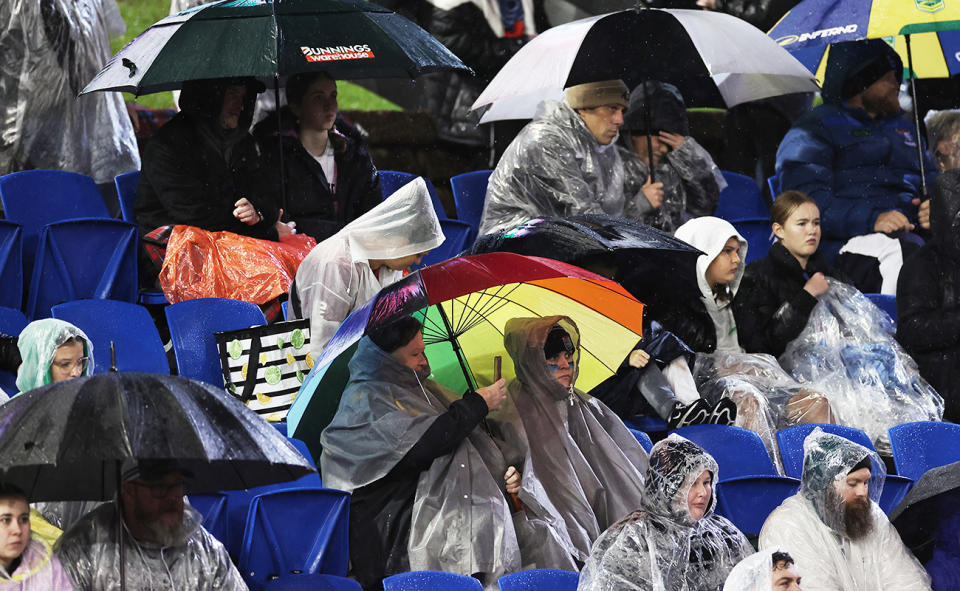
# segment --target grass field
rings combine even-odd
[[[170,0],[118,0],[118,4],[127,27],[126,35],[112,41],[111,48],[114,53],[151,25],[169,14]],[[397,105],[355,84],[343,81],[338,83],[339,106],[343,110],[402,110]],[[171,108],[175,106],[172,93],[165,92],[137,97],[124,93],[124,99],[151,108]]]

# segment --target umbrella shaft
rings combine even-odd
[[[905,38],[908,60],[908,68],[910,76],[910,86],[913,105],[913,110],[915,129],[917,135],[916,142],[920,169],[921,185],[921,198],[926,197],[927,193],[927,186],[925,176],[925,167],[923,149],[921,138],[921,131],[919,117],[919,108],[916,91],[915,81],[916,79],[913,66],[911,46],[911,34],[906,34]]]

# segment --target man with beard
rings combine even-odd
[[[223,546],[200,525],[201,515],[184,503],[184,478],[191,476],[174,462],[164,459],[125,464],[118,502],[104,504],[82,518],[62,536],[54,549],[78,591],[112,591],[124,588],[131,591],[142,589],[176,589],[246,591],[246,586]],[[122,513],[124,529],[123,540],[124,547],[125,581],[120,581],[120,548],[118,542],[118,513]]]
[[[817,428],[805,439],[803,472],[800,492],[787,499],[769,515],[760,533],[759,544],[761,550],[788,548],[799,572],[803,572],[803,588],[808,591],[921,591],[930,589],[929,577],[901,540],[896,530],[876,503],[882,490],[885,471],[876,453],[848,440]]]
[[[831,46],[822,93],[824,103],[798,119],[782,141],[777,154],[776,170],[782,190],[798,190],[814,197],[820,210],[823,236],[822,248],[832,257],[851,238],[855,239],[841,251],[878,257],[887,293],[893,293],[902,258],[900,250],[888,236],[929,227],[929,201],[921,201],[921,179],[915,126],[904,117],[899,104],[899,85],[902,79],[903,65],[897,53],[882,39],[838,43]],[[933,164],[925,155],[925,171],[929,183],[937,172]],[[878,287],[856,284],[863,291],[881,291]]]
[[[322,433],[320,466],[325,486],[351,492],[350,551],[352,574],[366,590],[381,589],[384,576],[412,570],[440,570],[473,576],[493,585],[500,575],[520,569],[523,564],[507,494],[519,492],[521,480],[518,470],[507,464],[495,440],[486,432],[485,418],[490,410],[498,408],[506,398],[505,380],[500,379],[489,386],[465,392],[462,397],[428,378],[431,374],[419,320],[405,316],[362,337],[349,364],[350,377],[333,420]]]

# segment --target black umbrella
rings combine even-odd
[[[924,473],[890,515],[890,520],[897,529],[903,541],[914,553],[923,564],[931,559],[939,527],[946,519],[952,517],[960,506],[960,462],[955,462],[950,464],[934,468]],[[954,539],[957,532],[953,532]]]
[[[702,252],[668,233],[629,219],[597,214],[586,214],[568,217],[547,217],[530,220],[512,229],[479,237],[468,253],[507,252],[549,258],[589,268],[598,272],[598,265],[616,268],[615,279],[642,302],[650,298],[652,293],[697,290],[696,261]]]
[[[22,488],[31,501],[82,500],[112,500],[118,486],[120,468],[124,460],[174,460],[193,475],[187,482],[191,493],[245,488],[292,480],[314,471],[307,460],[266,421],[223,390],[180,377],[152,374],[111,372],[52,384],[17,396],[0,407],[0,471],[3,479]]]

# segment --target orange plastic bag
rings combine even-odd
[[[193,299],[211,297],[227,298],[263,304],[288,291],[300,263],[317,243],[312,237],[296,234],[283,238],[281,242],[268,241],[239,235],[231,232],[209,232],[193,226],[176,225],[166,246],[166,254],[159,278],[165,296],[172,303]]]

